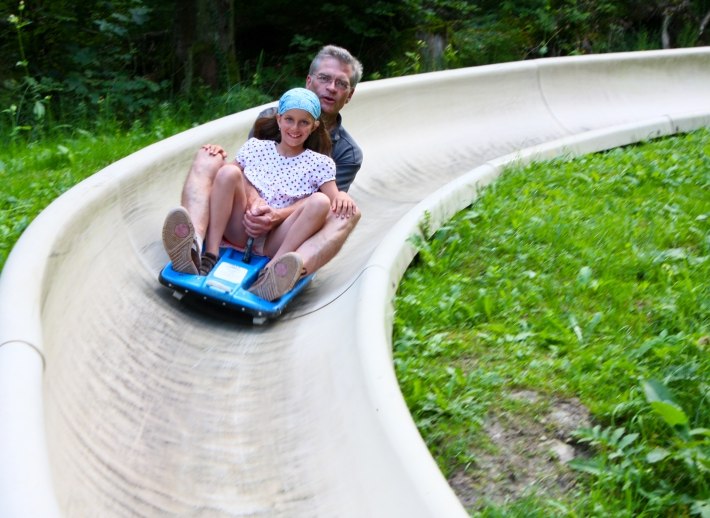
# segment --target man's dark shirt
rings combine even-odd
[[[336,165],[336,184],[339,190],[347,192],[362,164],[363,158],[363,154],[361,149],[352,137],[342,126],[342,116],[338,113],[335,127],[330,133],[333,146],[331,156]],[[258,118],[274,116],[277,112],[277,108],[273,107],[265,110],[259,114]],[[249,134],[249,138],[253,136],[253,127]]]

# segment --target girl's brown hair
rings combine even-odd
[[[318,126],[309,136],[304,143],[305,148],[330,156],[332,149],[332,142],[329,133],[326,131],[324,122],[321,120]],[[281,134],[277,123],[276,114],[272,116],[262,117],[257,119],[254,125],[253,136],[258,139],[265,140],[272,140],[279,143],[281,139]]]

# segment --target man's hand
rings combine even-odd
[[[206,144],[200,147],[208,152],[209,154],[213,156],[221,155],[223,159],[227,160],[227,153],[221,146],[212,144]]]
[[[357,209],[355,201],[344,191],[338,191],[331,203],[331,209],[338,218],[351,218]]]

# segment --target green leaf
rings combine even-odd
[[[589,283],[592,278],[592,271],[590,267],[584,265],[579,271],[577,276],[577,280],[580,284],[585,285]]]
[[[576,470],[594,475],[599,476],[605,471],[598,461],[593,460],[579,459],[574,459],[567,463],[569,467]]]
[[[610,437],[609,442],[611,445],[615,445],[619,444],[619,441],[624,434],[626,430],[622,427],[617,427],[613,432]]]
[[[662,448],[656,448],[648,453],[646,457],[647,462],[652,463],[650,464],[656,463],[666,458],[671,453],[666,450]]]
[[[44,118],[45,112],[45,106],[43,102],[41,101],[36,101],[34,104],[33,112],[36,119],[40,119]]]
[[[664,384],[654,379],[649,379],[642,383],[643,388],[646,398],[649,403],[661,401],[662,402],[673,402],[672,394]]]
[[[632,433],[627,435],[622,438],[618,445],[618,448],[622,450],[627,446],[634,442],[637,439],[639,435],[638,433]]]
[[[688,425],[688,418],[684,411],[679,406],[672,402],[666,401],[651,401],[651,407],[663,418],[665,422],[671,426],[682,425]]]
[[[710,500],[696,500],[693,504],[691,510],[692,513],[701,516],[701,518],[710,518]]]

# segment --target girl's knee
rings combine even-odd
[[[237,165],[233,164],[226,164],[219,168],[216,174],[215,182],[222,186],[229,185],[233,185],[242,180],[243,174],[241,169]]]
[[[323,215],[325,217],[330,210],[330,200],[327,195],[321,192],[317,192],[308,197],[307,206],[309,210]]]

